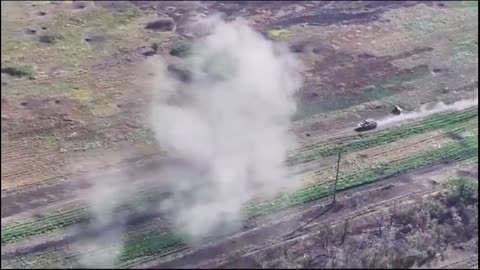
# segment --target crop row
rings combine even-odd
[[[425,166],[442,159],[449,160],[460,160],[473,158],[478,155],[478,148],[477,137],[469,137],[457,143],[453,143],[443,147],[400,160],[386,162],[377,166],[372,169],[367,169],[361,172],[354,172],[347,175],[339,174],[337,190],[349,188],[401,174],[407,171]],[[319,198],[332,192],[333,186],[319,185],[314,185],[292,194],[285,194],[274,200],[249,207],[246,208],[245,214],[250,217],[267,214],[274,210],[305,203]]]
[[[410,170],[426,166],[440,160],[461,160],[478,158],[478,136],[464,138],[461,142],[450,144],[441,148],[437,149],[400,160],[381,164],[372,169],[365,170],[358,173],[344,174],[340,174],[337,190],[341,190],[350,188],[379,180],[406,172]],[[125,249],[120,256],[120,262],[125,263],[136,258],[153,256],[183,247],[185,246],[185,236],[182,237],[175,233],[165,232],[154,232],[150,231],[135,235],[130,234],[130,238],[125,245]],[[248,217],[253,217],[261,215],[265,215],[280,209],[301,204],[327,196],[332,193],[332,185],[315,185],[291,194],[286,194],[277,198],[272,201],[251,206],[246,208],[244,214]]]
[[[4,244],[19,241],[33,236],[55,231],[61,229],[77,224],[85,224],[91,221],[91,217],[86,207],[81,207],[79,208],[72,208],[65,211],[60,211],[39,221],[31,221],[4,227],[1,234],[1,243]],[[115,209],[115,214],[121,215],[122,214],[128,215],[129,213],[134,212],[136,208],[139,208],[157,203],[168,195],[169,193],[149,190],[140,192],[134,195],[135,197],[122,204],[122,205]]]
[[[332,144],[340,143],[346,141],[351,141],[359,138],[359,137],[363,138],[363,139],[394,130],[403,129],[407,129],[414,128],[420,126],[427,126],[433,124],[431,123],[463,119],[470,119],[478,115],[478,107],[473,107],[461,111],[445,112],[436,114],[419,119],[415,120],[411,120],[398,126],[394,126],[384,130],[380,130],[376,132],[363,134],[360,136],[358,134],[346,136],[329,138],[327,141],[321,141],[308,145],[306,145],[297,150],[297,152],[303,152],[318,148],[318,147],[328,142]]]
[[[390,143],[403,137],[417,134],[440,128],[448,127],[453,128],[466,121],[470,120],[478,114],[477,111],[468,111],[466,112],[449,114],[430,118],[422,121],[422,125],[404,126],[388,131],[381,132],[374,136],[370,136],[361,140],[350,143],[342,146],[332,145],[326,147],[319,150],[315,153],[311,153],[307,159],[302,162],[332,155],[338,151],[348,151],[364,149],[374,145]],[[2,244],[21,240],[33,236],[50,232],[70,226],[75,224],[88,222],[90,219],[85,207],[70,209],[50,215],[39,221],[35,221],[25,222],[8,226],[2,230]],[[169,194],[164,193],[144,191],[137,194],[130,200],[117,209],[117,212],[127,211],[139,205],[143,205],[157,202]]]
[[[478,136],[467,138],[460,142],[452,143],[441,148],[422,153],[397,161],[383,163],[374,169],[367,169],[361,172],[344,175],[340,175],[337,190],[339,191],[363,185],[408,172],[409,171],[430,165],[443,160],[454,160],[458,161],[470,159],[478,157]],[[179,248],[185,246],[184,242],[181,237],[173,233],[164,232],[160,233],[147,233],[144,237],[129,240],[123,253],[119,259],[123,262],[141,257],[157,255],[166,252],[165,249]],[[333,185],[315,185],[296,192],[291,194],[285,194],[271,201],[251,206],[244,209],[244,215],[249,218],[268,214],[274,211],[303,204],[332,194]]]
[[[317,149],[305,155],[298,155],[288,160],[289,165],[295,165],[315,160],[321,158],[333,155],[339,152],[345,152],[366,149],[374,145],[385,144],[407,137],[431,131],[442,128],[447,128],[452,129],[474,118],[478,115],[478,111],[469,111],[461,114],[455,113],[442,116],[437,116],[427,119],[416,125],[412,126],[402,126],[385,131],[381,131],[372,136],[355,141],[342,145],[331,145]]]

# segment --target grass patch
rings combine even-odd
[[[185,242],[181,236],[168,232],[159,233],[157,232],[148,232],[138,236],[134,237],[127,240],[124,250],[120,256],[120,262],[126,262],[138,258],[155,255],[161,250],[169,249],[169,250],[184,246]]]
[[[269,30],[268,33],[271,38],[285,38],[292,35],[293,34],[292,31],[285,29],[271,29],[273,30]]]
[[[93,7],[83,12],[72,15],[62,14],[53,18],[42,26],[47,29],[45,35],[52,35],[60,37],[51,44],[43,44],[39,42],[38,37],[33,37],[29,39],[20,41],[16,40],[9,40],[2,45],[2,62],[7,61],[17,61],[22,58],[21,62],[26,62],[30,64],[38,63],[59,64],[63,67],[76,67],[96,60],[94,56],[107,53],[102,50],[95,50],[84,41],[87,34],[93,31],[100,33],[106,33],[113,32],[120,27],[126,25],[142,15],[140,12],[135,8],[128,9],[123,12],[117,12],[107,9],[99,7]],[[116,47],[116,41],[107,39],[105,48]]]
[[[460,124],[464,124],[473,119],[478,115],[478,111],[473,110],[465,112],[449,114],[431,117],[413,125],[401,126],[392,130],[383,131],[357,141],[352,142],[341,146],[335,145],[329,145],[318,149],[314,149],[319,145],[312,145],[303,150],[309,151],[314,150],[306,154],[296,154],[300,156],[289,159],[289,165],[293,165],[302,163],[329,156],[335,155],[338,151],[345,152],[361,150],[372,146],[389,143],[405,137],[423,133],[442,128],[451,130],[455,130]],[[40,221],[24,222],[20,224],[16,225],[5,226],[2,231],[2,244],[21,240],[33,236],[64,228],[79,223],[85,223],[89,221],[88,214],[84,208],[77,208],[61,212],[49,214],[46,218]],[[116,211],[123,211],[134,210],[137,205],[145,205],[157,203],[168,194],[165,193],[152,191],[135,194],[131,201],[127,202]],[[388,172],[383,164],[375,170],[369,170],[357,174],[361,175],[369,174],[363,178],[369,179],[375,176]],[[475,140],[478,137],[469,133],[458,143],[466,148],[471,146],[465,145],[465,141]],[[466,134],[463,128],[455,131],[459,134]],[[323,186],[319,189],[325,189],[321,192],[330,192],[328,187]],[[278,202],[272,204],[284,204],[287,202],[282,200]],[[478,159],[478,155],[471,157]],[[324,194],[319,191],[319,194]]]
[[[177,44],[177,46],[173,48],[170,52],[171,55],[174,56],[182,58],[185,58],[191,55],[192,53],[192,44],[191,44],[184,41]]]
[[[450,187],[449,188],[449,193],[447,199],[447,201],[453,204],[459,201],[465,204],[470,204],[474,203],[478,201],[478,182],[475,178],[471,177],[458,177],[460,178],[452,179],[449,183]]]
[[[384,163],[372,168],[358,172],[346,175],[340,173],[337,190],[343,190],[373,182],[397,175],[405,173],[411,170],[427,166],[443,160],[465,160],[478,157],[478,137],[468,137],[460,143],[453,143],[431,151],[417,154],[408,158]],[[168,250],[185,246],[185,241],[183,236],[174,233],[166,232],[150,232],[129,238],[125,249],[120,257],[120,261],[124,262],[141,257],[157,255]],[[298,205],[319,199],[330,194],[333,187],[330,185],[315,185],[296,192],[282,195],[271,201],[248,206],[243,211],[245,216],[250,218],[256,216],[265,215],[281,209]],[[2,244],[19,240],[12,235],[15,234],[18,236],[35,235],[32,231],[36,227],[22,226],[18,226],[18,228],[7,227],[2,230]],[[468,187],[462,190],[472,191]]]
[[[323,97],[320,102],[315,103],[308,101],[306,102],[302,101],[297,103],[297,109],[296,113],[292,116],[291,121],[297,121],[318,114],[323,113],[345,109],[350,107],[356,105],[366,102],[370,100],[367,96],[361,95],[343,95],[341,96],[329,96]]]
[[[402,85],[422,78],[430,74],[428,66],[419,66],[410,70],[398,73],[391,76],[384,80],[374,84],[375,88],[363,91],[361,94],[357,94],[334,96],[326,96],[316,103],[302,101],[297,103],[297,111],[292,118],[292,121],[297,121],[316,114],[346,109],[347,108],[367,102],[377,100],[381,100],[399,93],[403,89]]]
[[[429,75],[430,74],[430,70],[428,66],[426,65],[419,65],[409,70],[403,71],[396,74],[388,78],[381,83],[383,85],[393,84],[397,87],[400,87],[402,83],[409,82],[422,78]]]
[[[403,138],[432,131],[439,129],[452,130],[479,116],[477,110],[471,110],[469,111],[460,113],[456,112],[443,115],[432,116],[413,125],[400,126],[392,129],[378,132],[366,137],[363,137],[362,139],[341,145],[328,145],[324,147],[319,147],[321,143],[311,145],[302,149],[293,157],[287,160],[288,165],[295,165],[334,155],[339,152],[345,152],[356,151],[366,149],[372,146],[390,143]],[[301,155],[299,152],[304,152]]]
[[[478,137],[465,139],[460,143],[453,143],[434,150],[418,154],[406,159],[393,161],[381,164],[373,168],[347,175],[340,174],[337,190],[342,190],[355,187],[397,175],[405,173],[411,170],[426,166],[442,160],[465,160],[478,156]],[[318,199],[331,193],[333,187],[325,185],[317,185],[302,190],[293,194],[283,195],[272,201],[248,207],[245,212],[247,216],[251,217],[270,213],[271,211],[304,203]]]
[[[463,142],[469,146],[466,148],[458,143],[451,144],[444,147],[416,155],[406,159],[381,164],[375,170],[369,169],[357,173],[346,175],[340,175],[337,190],[344,190],[380,180],[433,164],[442,160],[465,160],[473,158],[478,155],[478,138],[470,138]],[[329,195],[332,191],[333,186],[321,185],[317,185],[289,194],[285,194],[271,201],[253,205],[244,209],[244,215],[249,218],[269,214],[275,211],[289,207],[300,205]],[[157,233],[157,236],[150,234],[146,237],[133,238],[128,242],[130,247],[125,250],[121,257],[122,261],[126,261],[141,257],[158,255],[169,250],[186,246],[185,241],[174,233]]]
[[[376,88],[374,89],[370,89],[366,91],[365,90],[365,94],[369,99],[373,100],[377,100],[385,98],[395,94],[395,93],[394,89],[390,88]]]
[[[3,227],[1,234],[1,243],[4,244],[23,240],[33,236],[47,233],[62,229],[75,224],[88,224],[91,219],[89,212],[86,206],[80,206],[80,207],[63,210],[58,210],[47,213],[47,217],[39,221],[34,220],[28,221],[24,221]],[[147,190],[133,195],[132,198],[115,209],[116,214],[125,214],[132,213],[146,206],[156,205],[167,196],[169,196],[169,193],[149,187],[151,188]]]
[[[478,8],[478,1],[446,1],[448,7],[453,8]]]

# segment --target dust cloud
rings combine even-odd
[[[192,78],[187,83],[174,74],[163,57],[150,57],[145,66],[152,79],[144,82],[151,100],[148,123],[154,132],[157,145],[175,162],[159,169],[158,174],[137,179],[124,175],[118,179],[91,176],[92,187],[82,195],[90,209],[91,221],[85,231],[90,235],[79,240],[76,246],[80,254],[79,263],[88,267],[111,267],[118,265],[123,249],[127,221],[130,213],[123,213],[118,209],[133,197],[138,185],[132,184],[132,180],[152,186],[163,186],[161,192],[168,194],[153,205],[154,212],[161,213],[175,232],[186,237],[192,244],[205,237],[232,232],[241,226],[242,210],[247,203],[253,200],[267,200],[280,193],[291,191],[301,185],[300,178],[294,177],[284,164],[289,151],[297,147],[296,138],[290,131],[291,117],[296,111],[294,93],[302,84],[300,64],[285,46],[271,42],[255,31],[242,19],[226,22],[218,16],[211,16],[193,25],[196,32],[203,34],[194,43],[192,53],[185,61],[186,67]],[[146,210],[137,208],[136,213]]]
[[[216,15],[201,21],[199,25],[205,33],[194,45],[192,55],[186,60],[193,79],[187,84],[169,74],[166,62],[161,57],[153,58],[150,63],[155,76],[150,87],[152,94],[151,122],[158,144],[171,155],[187,161],[192,166],[185,166],[170,174],[176,184],[169,199],[160,203],[160,208],[171,216],[176,228],[186,233],[193,240],[225,230],[231,230],[239,226],[242,218],[241,210],[247,202],[256,199],[267,199],[277,194],[297,187],[300,183],[293,178],[287,177],[288,173],[284,163],[288,151],[296,147],[295,136],[289,132],[290,120],[296,109],[296,104],[292,94],[301,86],[300,65],[287,49],[266,39],[254,30],[242,19],[226,22]]]
[[[88,179],[90,180],[91,188],[84,191],[80,195],[87,204],[91,218],[87,228],[88,235],[78,241],[74,247],[80,255],[78,258],[79,263],[83,266],[91,268],[111,268],[115,266],[122,251],[125,235],[125,224],[127,216],[123,213],[118,213],[117,209],[128,199],[127,196],[133,194],[137,188],[130,187],[128,177],[120,175],[116,177],[103,177],[99,180],[97,175],[91,175]],[[81,233],[86,231],[79,230]],[[112,171],[109,175],[113,175]]]
[[[469,99],[460,100],[451,104],[445,104],[444,102],[440,102],[433,105],[429,104],[425,104],[416,111],[402,113],[401,115],[391,116],[386,117],[378,120],[378,125],[382,128],[386,128],[403,121],[412,120],[429,116],[435,114],[443,112],[454,111],[458,111],[466,109],[478,105],[478,95],[476,97]]]

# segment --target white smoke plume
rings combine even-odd
[[[125,217],[115,213],[115,211],[120,205],[126,201],[128,196],[134,194],[134,189],[128,184],[129,179],[121,174],[117,174],[115,178],[109,177],[100,177],[93,175],[87,179],[91,180],[92,187],[80,194],[88,206],[89,213],[92,218],[87,228],[87,232],[93,232],[93,235],[79,240],[75,246],[79,255],[79,262],[82,266],[92,268],[111,268],[115,266],[123,249]]]
[[[171,199],[161,203],[161,208],[168,211],[173,216],[176,227],[181,228],[195,238],[207,235],[219,229],[239,224],[242,208],[251,199],[267,199],[281,192],[297,187],[299,183],[296,179],[287,177],[288,173],[284,163],[287,151],[296,147],[295,137],[290,132],[290,118],[296,110],[296,104],[292,94],[301,86],[300,65],[287,49],[266,39],[256,32],[242,18],[227,23],[215,15],[199,23],[209,32],[195,43],[192,56],[187,60],[192,76],[192,82],[183,83],[168,72],[166,62],[160,57],[151,60],[154,78],[150,87],[153,92],[151,121],[158,144],[172,155],[187,161],[190,165],[170,174],[176,184]]]
[[[378,121],[378,125],[382,128],[388,127],[403,121],[416,119],[426,117],[438,113],[452,111],[458,111],[466,109],[478,105],[478,95],[475,98],[469,99],[460,100],[451,104],[445,104],[444,102],[440,102],[433,105],[426,104],[422,106],[419,110],[410,112],[406,112],[399,115],[394,116],[390,116],[383,118]]]

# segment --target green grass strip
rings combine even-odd
[[[24,223],[16,224],[3,228],[1,234],[1,241],[2,245],[8,243],[19,241],[33,236],[47,233],[62,229],[77,224],[85,224],[92,220],[88,210],[85,206],[84,208],[76,208],[69,211],[61,212],[38,221],[33,221]],[[154,190],[150,190],[135,194],[135,197],[115,209],[115,213],[126,212],[135,212],[135,209],[142,206],[158,204],[169,193]]]
[[[389,130],[381,131],[373,136],[342,145],[331,145],[314,151],[306,155],[299,155],[287,161],[289,165],[295,165],[319,159],[337,154],[339,152],[345,152],[362,150],[373,146],[390,143],[406,137],[412,136],[432,131],[443,128],[448,129],[453,129],[470,120],[478,116],[478,110],[460,113],[453,113],[441,116],[435,116],[422,121],[420,123],[413,126],[402,126]]]
[[[442,128],[451,130],[475,118],[478,114],[478,110],[469,110],[460,113],[456,112],[438,116],[431,117],[411,126],[409,125],[376,133],[369,137],[340,146],[336,145],[332,145],[322,148],[299,159],[297,161],[305,162],[333,155],[340,151],[345,152],[365,149],[371,146],[390,143],[402,138]],[[85,223],[90,220],[88,212],[84,207],[54,214],[39,221],[34,221],[3,227],[1,242],[3,244],[19,241],[33,236],[42,234],[65,228],[69,226],[81,223]],[[157,192],[144,192],[136,195],[133,199],[120,207],[117,211],[128,211],[128,209],[134,209],[135,205],[139,205],[158,202],[158,198],[162,198],[165,194],[160,194]],[[286,204],[283,198],[280,204]],[[278,202],[269,202],[272,204],[278,204]]]
[[[453,143],[438,149],[415,155],[407,159],[394,161],[381,164],[374,169],[369,169],[347,175],[340,174],[337,189],[338,191],[358,186],[401,174],[411,170],[426,166],[443,159],[448,160],[463,160],[478,157],[478,137],[473,136],[462,140],[461,142]],[[293,194],[285,194],[271,201],[254,205],[246,208],[245,211],[246,216],[251,217],[268,214],[272,211],[304,203],[318,199],[332,192],[333,186],[319,185],[315,185],[299,191]]]
[[[354,173],[340,176],[337,190],[343,190],[363,185],[408,172],[409,171],[427,166],[443,160],[453,160],[458,161],[478,158],[478,136],[473,136],[465,139],[460,142],[450,144],[441,148],[418,154],[405,159],[382,164],[373,169],[368,169],[358,173]],[[283,195],[271,201],[244,208],[244,215],[249,218],[268,214],[289,207],[297,206],[330,195],[333,187],[332,185],[315,185],[290,194]],[[134,238],[128,241],[127,247],[121,256],[122,262],[146,256],[151,256],[166,252],[165,249],[171,250],[175,248],[179,248],[186,245],[179,236],[174,233],[168,233],[162,232],[156,236],[150,235],[142,239]]]

